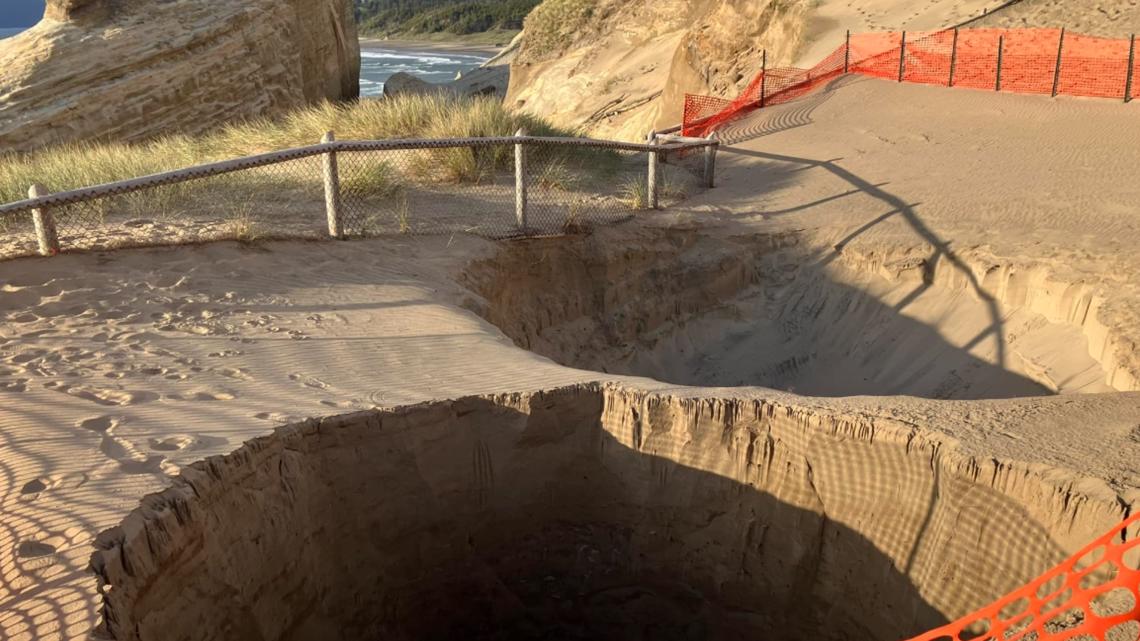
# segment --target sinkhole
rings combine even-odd
[[[810,396],[903,395],[939,399],[986,399],[1113,391],[1099,361],[1091,355],[1088,333],[1103,341],[1103,329],[1096,325],[1092,290],[1050,281],[1047,274],[998,265],[970,266],[957,257],[920,251],[855,251],[844,247],[809,248],[797,233],[730,235],[692,229],[637,229],[570,238],[536,239],[502,245],[493,256],[469,264],[460,280],[474,294],[467,305],[522,347],[567,366],[613,374],[636,375],[674,384],[714,387],[761,386]]]
[[[169,490],[150,496],[119,526],[100,534],[92,561],[103,597],[103,636],[120,641],[327,641],[497,639],[683,640],[687,641],[903,639],[971,611],[1038,575],[1119,516],[1115,499],[1054,500],[1032,468],[967,456],[936,434],[888,420],[754,399],[664,396],[610,384],[468,398],[322,419],[284,427],[231,453],[187,466]]]

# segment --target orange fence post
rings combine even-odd
[[[1063,28],[1061,29],[1056,62],[1054,80],[1052,91],[1052,96],[1055,97],[1058,95],[1062,66],[1062,62],[1065,34],[1066,30]]]
[[[766,49],[763,51],[762,62],[761,79],[760,104],[761,109],[765,106],[766,98],[766,84],[767,76],[766,72],[767,64],[767,52]]]
[[[1130,41],[1130,48],[1129,52],[1127,76],[1126,82],[1124,99],[1125,103],[1131,102],[1132,98],[1133,79],[1135,67],[1135,55],[1136,35],[1132,34]]]
[[[898,79],[899,83],[903,82],[905,71],[906,34],[906,31],[904,30],[901,35],[899,68]]]
[[[999,35],[997,57],[997,63],[995,87],[995,91],[1001,92],[1002,80],[1002,72],[1004,48],[1004,34],[1000,36]]]
[[[846,35],[845,53],[844,62],[844,74],[849,73],[850,55],[850,44],[851,34],[850,30],[847,30]]]
[[[956,28],[953,31],[953,41],[951,55],[949,75],[948,87],[954,87],[954,77],[957,61],[959,30],[960,29]]]

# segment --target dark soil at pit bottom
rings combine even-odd
[[[629,533],[596,525],[564,524],[556,528],[545,528],[541,535],[514,542],[486,562],[474,561],[416,599],[415,614],[406,619],[402,638],[430,641],[461,639],[480,641],[736,641],[756,636],[773,623],[763,614],[719,606],[678,575],[670,576],[632,571],[640,554],[629,546]]]

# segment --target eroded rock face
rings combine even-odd
[[[46,145],[94,139],[133,141],[176,132],[196,133],[239,119],[277,115],[295,108],[325,100],[346,100],[359,96],[359,48],[351,0],[186,0],[174,3],[157,0],[53,0],[48,3],[45,20],[27,32],[0,42],[0,150],[27,151]]]
[[[187,468],[171,489],[148,498],[119,527],[102,534],[92,564],[105,586],[105,632],[118,641],[236,639],[290,640],[495,638],[688,639],[901,639],[977,608],[1039,574],[1124,517],[1130,500],[1093,479],[1080,480],[1055,467],[972,455],[953,438],[908,422],[787,400],[663,395],[621,387],[585,385],[540,392],[482,396],[304,422]]]

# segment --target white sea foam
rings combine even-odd
[[[367,96],[374,96],[382,94],[384,83],[392,74],[399,72],[409,73],[429,82],[445,82],[454,78],[457,72],[467,70],[484,62],[489,57],[469,54],[456,54],[434,51],[417,52],[413,51],[402,51],[380,48],[362,49],[361,86],[361,94]]]

